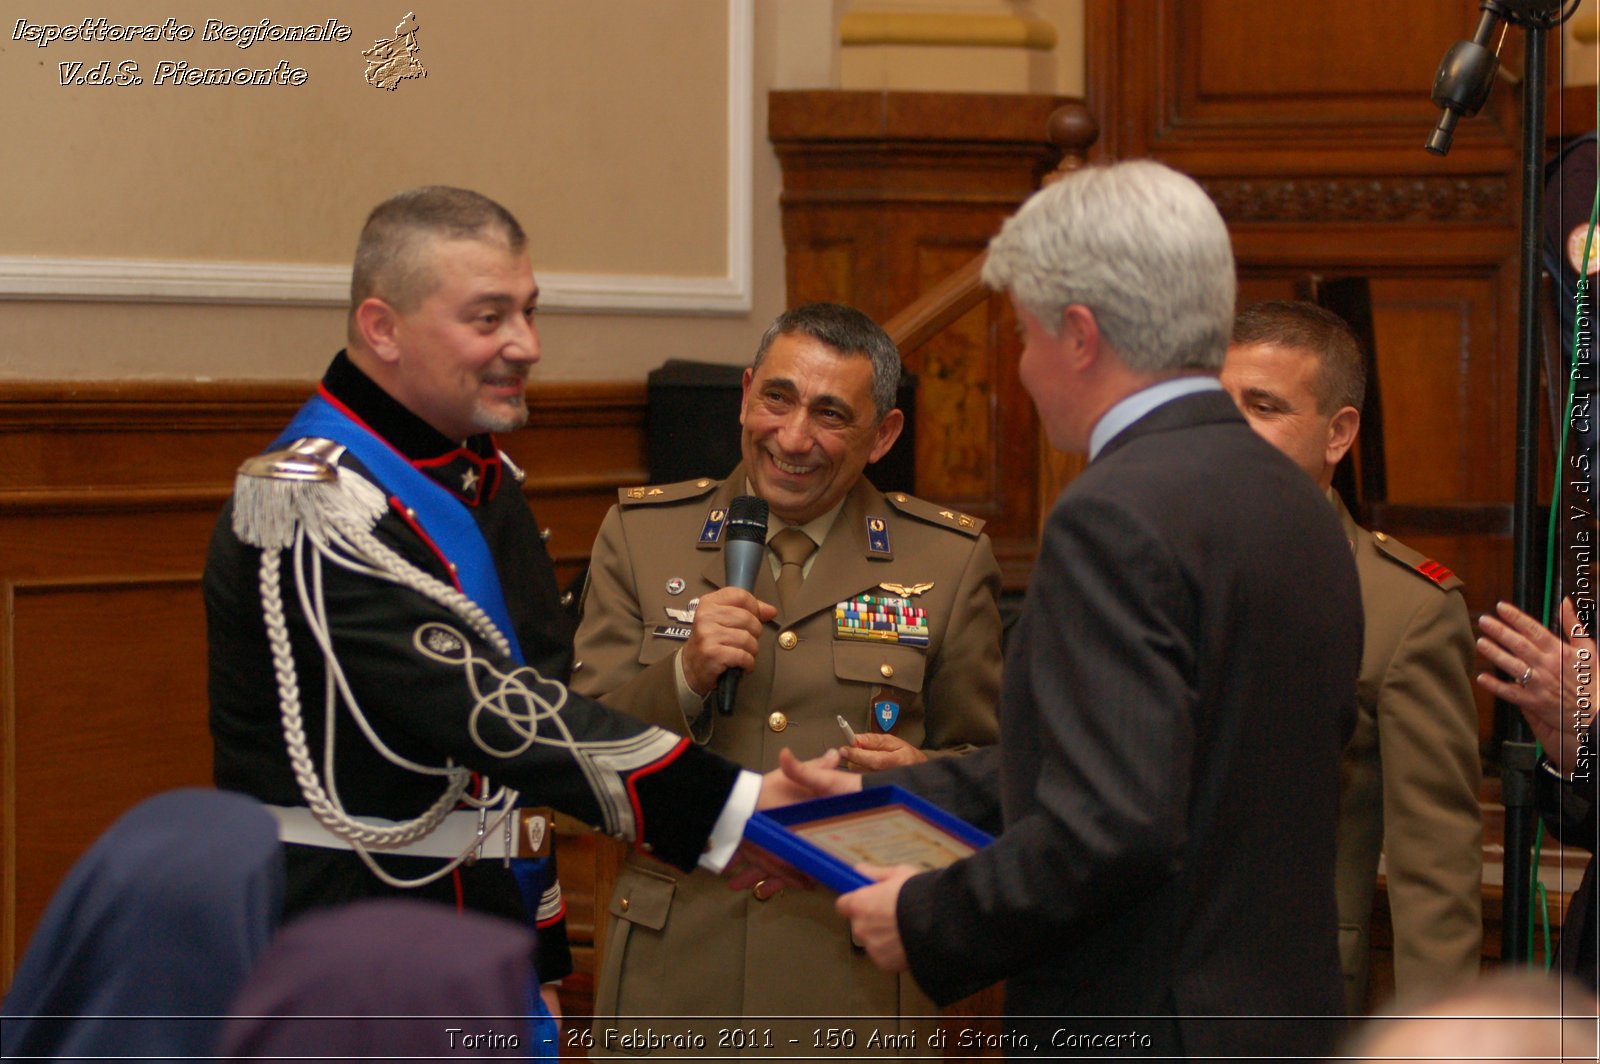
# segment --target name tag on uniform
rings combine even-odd
[[[654,628],[651,634],[655,637],[684,641],[688,639],[692,632],[692,627],[675,625],[661,625]]]

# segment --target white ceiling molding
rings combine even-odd
[[[752,96],[754,89],[754,0],[728,0],[726,273],[721,276],[668,276],[539,272],[541,310],[606,313],[741,314],[751,310],[753,286],[752,208],[753,196]],[[250,304],[347,307],[351,267],[345,265],[23,256],[0,256],[0,299],[27,300],[204,304]]]

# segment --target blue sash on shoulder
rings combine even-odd
[[[513,659],[521,665],[524,661],[494,561],[482,533],[468,508],[457,498],[413,466],[386,442],[319,392],[303,406],[269,450],[277,449],[305,436],[328,439],[344,446],[376,477],[383,488],[415,512],[415,520],[447,560],[455,564],[455,574],[464,593],[482,608],[508,641]]]

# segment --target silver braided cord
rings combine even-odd
[[[341,469],[339,488],[284,493],[296,512],[292,542],[297,591],[310,632],[322,651],[326,667],[325,787],[319,778],[306,741],[298,680],[283,606],[281,582],[282,544],[268,544],[262,551],[259,587],[278,688],[285,745],[298,787],[319,824],[347,842],[379,880],[399,888],[421,887],[449,873],[479,848],[477,841],[431,874],[411,880],[397,878],[379,867],[369,851],[399,848],[429,835],[459,803],[494,811],[493,817],[486,815],[480,840],[507,821],[520,795],[503,786],[491,794],[469,794],[470,770],[449,763],[442,767],[421,765],[397,754],[383,743],[362,712],[334,652],[323,593],[322,563],[325,558],[348,570],[407,587],[444,606],[503,654],[509,654],[508,641],[478,605],[454,588],[417,569],[370,533],[385,500],[364,479]],[[373,825],[349,816],[338,797],[333,760],[335,718],[341,701],[375,749],[394,764],[421,774],[446,776],[446,788],[428,809],[412,820],[392,825]],[[327,496],[350,488],[355,505],[327,504]],[[243,541],[253,542],[247,529],[239,529]]]
[[[339,449],[325,441],[307,440],[284,456],[243,469],[236,483],[233,527],[241,542],[262,549],[260,592],[277,679],[285,742],[298,786],[317,824],[350,845],[380,880],[401,887],[422,885],[448,872],[478,848],[476,842],[430,877],[403,882],[379,870],[366,850],[394,849],[431,834],[458,804],[483,810],[477,840],[500,827],[509,835],[516,825],[508,816],[520,796],[508,787],[475,796],[466,789],[470,772],[448,760],[444,767],[419,764],[390,749],[367,720],[341,666],[328,616],[323,573],[328,562],[350,573],[406,588],[443,607],[463,624],[462,630],[441,621],[425,621],[412,635],[417,651],[460,670],[473,702],[466,725],[475,746],[498,760],[518,756],[537,744],[562,748],[571,756],[599,807],[598,822],[617,837],[631,837],[638,828],[624,780],[631,770],[661,761],[680,740],[657,727],[605,740],[579,739],[562,713],[568,701],[567,687],[524,664],[506,671],[500,663],[510,655],[510,643],[480,606],[454,587],[417,568],[375,534],[377,523],[389,509],[388,495],[358,473],[336,466]],[[402,824],[370,824],[347,814],[338,792],[333,755],[334,729],[342,705],[374,749],[389,762],[418,774],[446,777],[444,793],[422,815]],[[307,632],[325,661],[325,738],[323,774],[319,777],[307,744],[295,663],[284,612],[281,568],[286,553],[294,566],[296,591]],[[476,653],[479,645],[493,648],[494,654]],[[316,477],[301,476],[308,464]]]

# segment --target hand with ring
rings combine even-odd
[[[1549,759],[1564,776],[1572,774],[1579,749],[1573,732],[1573,709],[1593,700],[1592,680],[1581,690],[1579,680],[1591,677],[1595,661],[1596,644],[1579,621],[1570,597],[1561,604],[1558,634],[1544,627],[1535,618],[1506,602],[1497,603],[1494,613],[1480,617],[1479,654],[1512,681],[1487,672],[1477,675],[1478,684],[1496,697],[1519,707]]]

